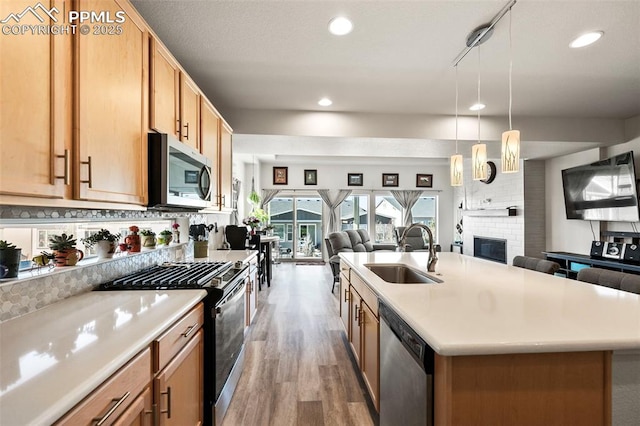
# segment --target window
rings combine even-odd
[[[437,198],[434,196],[422,196],[418,200],[411,211],[412,213],[414,223],[421,223],[429,227],[433,234],[435,244],[438,240],[437,227],[436,228],[437,218]]]
[[[368,229],[368,208],[369,197],[366,195],[353,195],[346,198],[340,206],[340,212],[341,230],[354,229]]]
[[[395,227],[402,225],[402,209],[398,203],[392,195],[388,194],[389,195],[375,195],[375,243],[396,243],[394,233]]]

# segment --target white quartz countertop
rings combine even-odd
[[[640,295],[599,286],[448,252],[439,253],[435,277],[444,282],[433,284],[393,284],[385,282],[364,265],[371,263],[403,263],[426,272],[428,252],[373,252],[365,253],[340,253],[340,257],[377,293],[380,299],[392,308],[440,355],[458,355],[636,349],[640,348]]]
[[[0,424],[4,426],[43,425],[52,423],[67,412],[136,354],[145,348],[164,330],[181,317],[207,295],[205,290],[150,291],[96,291],[73,297],[28,314],[0,324]]]
[[[237,261],[248,262],[252,258],[256,256],[258,252],[255,250],[230,250],[226,249],[216,250],[211,250],[211,248],[208,252],[208,257],[204,258],[195,258],[194,261],[197,262],[231,262],[235,263]]]

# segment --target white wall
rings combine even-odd
[[[316,191],[320,189],[352,189],[354,194],[367,194],[374,190],[378,191],[398,189],[422,189],[416,187],[416,174],[433,174],[433,188],[425,189],[425,195],[434,195],[438,197],[438,234],[436,238],[444,251],[449,251],[453,238],[453,229],[455,222],[455,213],[453,209],[452,188],[449,183],[449,165],[435,166],[386,166],[356,165],[352,166],[319,164],[292,164],[263,162],[260,168],[260,176],[261,188],[275,188],[284,191]],[[288,185],[273,185],[273,166],[288,167]],[[382,173],[399,173],[399,184],[397,188],[382,187]],[[304,185],[304,169],[317,169],[318,185]],[[363,173],[363,186],[347,186],[347,173]]]

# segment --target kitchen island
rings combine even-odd
[[[537,424],[572,424],[573,417],[564,417],[578,412],[590,421],[581,424],[609,424],[613,415],[615,425],[637,416],[640,403],[640,296],[563,278],[452,253],[440,253],[434,277],[443,282],[430,284],[395,284],[386,282],[367,268],[368,264],[404,264],[426,272],[427,253],[370,252],[372,253],[340,253],[342,264],[363,281],[376,296],[401,316],[435,351],[435,419],[437,424],[519,424]]]

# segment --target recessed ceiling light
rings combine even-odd
[[[337,17],[332,19],[329,23],[329,32],[333,34],[338,36],[345,35],[351,32],[353,28],[352,22],[348,19],[344,17]]]
[[[597,32],[592,32],[584,34],[578,37],[571,42],[569,46],[572,48],[579,48],[587,46],[597,41],[605,34],[601,31],[595,31]]]
[[[318,105],[323,106],[328,106],[332,105],[332,101],[330,99],[326,98],[323,98],[318,101]]]
[[[484,109],[487,106],[481,103],[477,103],[473,105],[469,108],[469,110],[474,111],[476,111]]]

